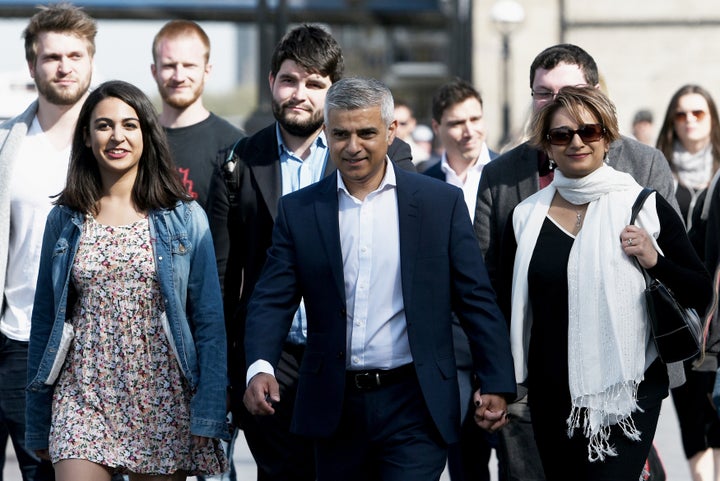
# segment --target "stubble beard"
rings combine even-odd
[[[38,93],[44,97],[50,104],[68,106],[73,105],[80,101],[89,89],[91,78],[87,78],[74,84],[74,88],[59,88],[50,81],[36,79],[36,86]]]
[[[309,119],[302,121],[296,119],[292,119],[285,115],[284,109],[288,104],[282,104],[272,99],[272,110],[275,118],[283,129],[293,136],[302,137],[308,137],[316,132],[322,126],[324,121],[322,111],[312,113]]]
[[[181,95],[169,93],[170,89],[163,86],[159,86],[159,90],[161,97],[166,104],[173,108],[180,110],[184,109],[192,105],[200,98],[203,92],[203,88],[201,85],[199,88],[191,90],[191,96],[188,97]]]

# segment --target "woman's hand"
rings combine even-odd
[[[508,423],[507,404],[505,398],[499,395],[491,394],[481,394],[478,389],[473,396],[473,400],[475,407],[474,419],[478,426],[492,433],[503,427]]]
[[[635,225],[627,225],[620,234],[620,239],[624,253],[629,256],[635,256],[643,268],[648,269],[652,268],[657,264],[658,254],[651,241],[648,233],[643,229]]]
[[[192,439],[193,443],[196,448],[203,448],[209,445],[211,438],[201,436],[193,435],[192,434]]]

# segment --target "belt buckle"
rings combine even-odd
[[[376,373],[365,372],[363,373],[359,373],[354,376],[354,383],[356,388],[360,390],[373,389],[377,388],[381,386],[380,375],[377,371]]]

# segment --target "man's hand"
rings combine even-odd
[[[270,374],[264,373],[260,373],[252,377],[243,396],[243,403],[251,414],[256,415],[273,415],[275,411],[272,404],[280,401],[279,386],[275,377]]]
[[[42,460],[51,461],[51,458],[49,454],[49,450],[47,449],[43,449],[41,450],[35,450],[35,455]]]
[[[475,410],[474,418],[478,426],[490,432],[494,432],[506,425],[508,422],[507,407],[507,403],[504,397],[493,394],[481,394],[479,390],[474,393],[473,400],[476,407]]]

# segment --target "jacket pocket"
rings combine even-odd
[[[74,338],[74,329],[71,323],[65,322],[63,326],[63,330],[58,351],[56,355],[51,369],[47,379],[46,379],[45,384],[49,385],[53,385],[57,379],[67,356],[71,344]]]
[[[184,372],[183,366],[181,362],[180,363],[180,358],[174,338],[170,329],[168,318],[166,312],[163,311],[160,318],[161,325],[174,356],[181,370],[187,377],[187,373]]]

